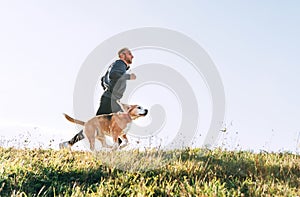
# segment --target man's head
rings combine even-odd
[[[121,48],[123,49],[119,50],[118,54],[120,59],[124,61],[127,65],[132,63],[132,59],[135,57],[131,54],[131,51],[127,48]]]

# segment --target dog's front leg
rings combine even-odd
[[[121,143],[120,148],[121,149],[125,147],[129,144],[128,141],[126,134],[124,134],[121,136],[120,137],[122,141],[122,145]]]

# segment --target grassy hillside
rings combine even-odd
[[[196,149],[190,149],[179,151],[166,152],[151,150],[144,152],[133,151],[107,152],[102,152],[96,155],[84,152],[77,152],[46,150],[21,150],[0,148],[0,196],[296,196],[300,196],[300,156],[287,153],[269,154],[265,153],[255,154],[247,152],[229,152],[217,150],[212,151]]]

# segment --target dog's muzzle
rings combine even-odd
[[[148,112],[148,111],[149,110],[145,109],[143,114],[140,115],[146,116]]]

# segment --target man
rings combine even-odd
[[[108,114],[117,112],[122,111],[121,107],[117,102],[121,99],[125,91],[126,87],[126,80],[136,80],[136,75],[132,73],[127,75],[126,71],[130,68],[130,64],[131,64],[134,57],[131,52],[128,48],[122,48],[118,53],[119,59],[114,62],[111,66],[108,71],[109,77],[109,83],[106,88],[101,98],[100,105],[97,111],[96,115]],[[78,133],[70,140],[59,144],[60,149],[65,148],[69,148],[79,141],[84,139],[83,130]],[[121,139],[118,139],[119,145],[122,143]]]

